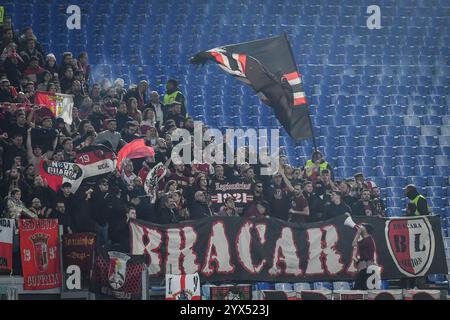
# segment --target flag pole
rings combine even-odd
[[[311,119],[309,107],[308,109],[308,119],[310,126],[312,135],[312,139],[314,150],[315,151],[317,151],[316,136],[315,138],[314,130]],[[297,67],[296,61],[290,44],[286,32],[284,32],[284,36],[289,45],[288,45],[291,55],[296,67]]]

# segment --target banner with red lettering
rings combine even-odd
[[[20,219],[20,243],[21,257],[24,280],[24,290],[42,290],[56,288],[61,286],[60,259],[58,245],[58,219]]]
[[[299,224],[285,222],[281,220],[263,217],[246,219],[238,217],[213,217],[171,225],[159,225],[133,219],[130,224],[131,244],[131,254],[145,255],[150,276],[154,278],[162,278],[166,273],[177,274],[191,274],[198,273],[203,282],[218,281],[265,281],[288,282],[321,281],[345,281],[354,280],[358,272],[356,262],[364,256],[357,247],[353,248],[352,243],[361,224],[368,223],[373,227],[372,235],[374,246],[372,253],[374,263],[381,268],[381,279],[391,279],[424,276],[428,274],[444,274],[448,273],[439,216],[431,216],[387,218],[369,217],[355,217],[356,226],[350,222],[346,215],[322,222]]]

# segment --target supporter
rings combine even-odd
[[[190,215],[187,203],[182,194],[182,190],[177,190],[170,193],[171,196],[175,206],[179,214],[180,220],[190,220]]]
[[[30,60],[31,61],[32,57],[37,57],[39,66],[44,66],[44,59],[42,53],[37,50],[36,47],[36,41],[33,39],[27,39],[26,42],[26,47],[24,48],[20,51],[20,55],[23,61],[23,64],[24,68],[29,65]]]
[[[194,220],[212,216],[213,214],[207,200],[207,195],[205,191],[204,191],[198,190],[200,191],[196,191],[194,196],[194,200],[189,210],[190,214],[190,218]]]
[[[372,225],[368,224],[362,224],[358,226],[358,230],[355,236],[354,240],[352,244],[353,248],[357,248],[357,251],[359,255],[357,262],[357,266],[358,274],[355,280],[354,290],[368,290],[367,281],[370,275],[371,274],[367,272],[367,268],[372,265],[375,265],[375,256],[376,250],[375,241],[373,237],[374,229]],[[359,240],[360,236],[363,239]]]
[[[39,66],[39,60],[36,56],[32,56],[29,60],[28,66],[24,71],[24,75],[30,80],[36,83],[41,74],[45,72],[45,69]]]
[[[291,206],[289,210],[289,221],[296,223],[305,223],[308,219],[309,213],[309,209],[308,202],[302,193],[302,188],[300,184],[295,184],[294,186],[293,195],[291,199]]]
[[[134,97],[137,101],[137,106],[139,110],[143,110],[147,102],[146,95],[147,89],[148,91],[149,86],[148,82],[145,80],[141,80],[138,85],[134,88],[130,89],[127,93],[124,100],[128,101],[130,97]]]
[[[48,186],[46,181],[45,181],[41,175],[36,175],[34,179],[34,183],[30,193],[28,199],[32,199],[36,198],[40,199],[42,206],[48,208],[48,211],[51,212],[53,207],[56,195],[54,191]],[[29,200],[25,200],[28,201],[29,203]]]
[[[107,116],[106,115],[102,113],[100,104],[96,103],[95,102],[92,106],[92,112],[88,117],[88,119],[94,128],[96,132],[100,132],[103,128],[104,126],[104,122],[107,118]]]
[[[152,91],[150,95],[150,101],[146,108],[151,108],[155,114],[155,118],[156,124],[159,129],[162,127],[165,122],[166,118],[165,117],[164,110],[165,110],[159,99],[160,97],[157,91]]]
[[[372,202],[370,198],[370,190],[366,189],[362,191],[361,195],[361,199],[355,203],[352,207],[352,214],[355,216],[375,216],[376,212],[375,207]]]
[[[142,114],[140,110],[138,108],[138,101],[136,98],[132,97],[129,97],[127,101],[127,112],[129,116],[139,123],[142,121]]]
[[[168,195],[164,195],[160,201],[161,207],[158,211],[157,209],[158,215],[158,222],[161,224],[177,223],[180,219],[179,213],[176,207],[176,205],[172,197]]]
[[[121,176],[123,180],[126,184],[128,186],[128,190],[132,190],[133,180],[137,177],[135,173],[134,175],[134,171],[133,162],[132,164],[131,160],[127,159],[123,164],[122,168],[122,172]]]
[[[237,216],[238,214],[238,208],[236,208],[234,196],[230,195],[225,200],[224,206],[223,204],[215,214],[217,216]]]
[[[183,117],[187,116],[187,113],[185,104],[185,100],[184,96],[179,89],[177,81],[173,79],[169,79],[167,82],[166,87],[166,92],[163,98],[163,103],[165,111],[166,114],[174,102],[177,102],[181,104],[181,113],[180,113]]]
[[[331,203],[325,206],[325,218],[328,219],[347,214],[351,215],[353,213],[352,212],[351,208],[342,201],[342,195],[340,191],[334,190],[331,194]]]
[[[12,88],[10,82],[7,78],[2,78],[0,81],[0,103],[5,102],[13,103],[16,100],[17,92],[13,86]]]
[[[128,115],[127,110],[127,106],[126,102],[123,101],[119,103],[119,104],[115,118],[117,122],[117,130],[120,132],[124,129],[127,123],[131,121],[134,121],[134,119]]]
[[[44,70],[37,78],[37,83],[36,91],[47,91],[47,89],[52,79],[53,78],[51,73],[47,70]]]
[[[169,109],[167,117],[166,116],[166,121],[169,120],[173,120],[176,126],[176,127],[181,128],[184,126],[185,118],[182,113],[181,104],[178,102],[173,102]]]
[[[331,177],[331,172],[327,169],[325,169],[321,171],[319,178],[322,182],[325,189],[327,193],[329,193],[333,190],[337,189],[338,188],[332,180]]]
[[[312,222],[325,220],[327,219],[326,212],[326,207],[331,204],[331,196],[325,193],[325,189],[321,181],[317,181],[314,187],[312,196],[310,198],[310,202],[309,206],[310,210],[310,216],[309,221]]]
[[[376,186],[371,189],[371,200],[374,206],[375,210],[375,214],[380,217],[384,217],[386,214],[386,206],[383,200],[382,198],[381,200],[381,194],[379,188]]]
[[[58,69],[58,73],[60,76],[64,74],[67,68],[72,68],[72,62],[73,56],[71,52],[64,52],[62,57],[62,61],[61,64]]]
[[[270,205],[270,211],[271,217],[280,219],[286,221],[288,220],[288,213],[290,205],[289,196],[288,192],[286,191],[286,187],[283,181],[283,177],[281,173],[278,173],[273,176],[273,182],[267,191],[266,198]]]
[[[114,197],[114,195],[109,192],[109,184],[107,179],[101,179],[98,185],[92,193],[90,197],[91,203],[92,204],[90,209],[91,215],[95,223],[95,227],[99,246],[100,245],[107,245],[110,243],[109,238],[109,221],[111,216],[112,206],[111,204]]]
[[[14,51],[9,52],[11,53],[6,53],[5,56],[5,60],[3,66],[4,69],[6,74],[7,79],[9,80],[12,86],[19,90],[20,88],[20,81],[22,77],[21,66],[20,66],[23,62],[22,58]]]
[[[155,159],[156,163],[163,162],[161,163],[165,163],[169,158],[170,156],[170,152],[169,154],[167,148],[166,140],[162,138],[158,138],[157,141],[156,145],[154,146],[155,150]]]
[[[66,212],[66,206],[64,201],[60,200],[56,201],[56,202],[54,210],[50,213],[49,218],[52,219],[58,219],[58,225],[63,226],[63,232],[71,234],[72,232],[73,225],[72,218],[70,214]]]
[[[69,94],[72,88],[74,80],[74,72],[73,70],[70,66],[65,69],[62,77],[60,82],[62,93],[66,93]]]
[[[90,95],[89,95],[91,99],[94,103],[99,103],[102,101],[101,90],[100,84],[96,83],[94,83],[91,90]]]
[[[91,68],[88,62],[88,56],[87,52],[83,52],[79,54],[77,64],[78,70],[82,71],[84,78],[86,82],[89,82],[90,76],[90,70]]]
[[[23,32],[19,40],[19,48],[20,46],[22,51],[23,50],[25,49],[28,42],[28,40],[34,40],[36,49],[42,54],[43,54],[43,52],[42,45],[37,41],[37,37],[34,34],[32,27],[26,27]],[[41,64],[40,64],[41,66],[43,65]]]
[[[4,155],[4,168],[8,168],[9,169],[13,165],[15,157],[19,157],[24,160],[23,161],[24,165],[27,162],[26,151],[23,145],[24,139],[24,137],[19,133],[14,133],[11,138],[11,143],[9,143],[5,141],[4,150],[5,150]]]
[[[26,207],[24,203],[21,200],[21,190],[17,188],[16,189],[12,189],[10,195],[6,197],[5,201],[6,205],[4,217],[9,218],[16,219],[28,217],[26,218],[38,218],[38,216]]]
[[[29,208],[31,212],[32,212],[39,218],[49,218],[50,212],[51,214],[51,209],[42,206],[41,201],[39,198],[33,198],[31,202],[31,207]]]
[[[214,173],[211,178],[210,182],[213,183],[218,182],[223,183],[227,182],[227,179],[224,174],[224,167],[221,165],[216,165],[214,168]]]
[[[152,127],[155,127],[156,124],[155,119],[155,115],[154,111],[150,108],[148,108],[144,110],[142,119],[139,129],[142,135],[145,135],[148,129]]]
[[[56,59],[55,55],[52,53],[50,53],[46,55],[46,60],[44,66],[44,68],[50,72],[53,78],[56,75],[54,74],[58,75],[58,71],[59,71],[57,66]]]
[[[342,195],[342,199],[346,205],[347,204],[350,207],[352,207],[357,200],[355,197],[351,196],[350,192],[351,188],[348,182],[342,181],[339,185],[339,191],[340,191]]]
[[[137,217],[136,210],[132,205],[126,209],[124,216],[123,213],[119,216],[117,220],[118,220],[117,224],[112,227],[111,232],[111,240],[112,244],[116,244],[122,252],[130,252],[130,246],[129,242],[130,236],[130,230],[129,223],[131,219],[136,219]]]
[[[114,82],[115,98],[120,102],[124,101],[124,98],[127,92],[124,87],[124,80],[120,78],[117,78]]]
[[[116,131],[117,125],[117,121],[114,119],[109,119],[104,121],[107,123],[107,130],[105,130],[98,134],[96,138],[95,139],[95,143],[99,143],[99,144],[107,142],[109,142],[111,145],[112,150],[117,152],[122,146],[126,144],[126,143],[122,138],[120,133]]]
[[[173,180],[177,182],[177,183],[182,189],[186,189],[188,187],[190,178],[190,174],[188,169],[186,168],[184,164],[178,164],[174,166],[174,171],[168,178],[169,180]]]
[[[140,137],[137,133],[139,124],[135,121],[127,121],[125,129],[121,132],[121,136],[124,141],[128,143],[136,139],[139,139]]]

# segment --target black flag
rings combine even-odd
[[[298,140],[312,137],[312,130],[306,98],[302,85],[301,76],[297,69],[287,37],[285,35],[276,37],[220,47],[198,53],[190,61],[194,64],[204,64],[209,60],[215,61],[225,71],[242,81],[251,86],[264,103],[272,107],[276,116],[293,139]]]

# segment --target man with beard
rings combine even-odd
[[[273,182],[267,191],[267,199],[270,204],[270,208],[269,212],[271,217],[280,219],[288,222],[288,214],[290,202],[289,201],[289,195],[287,191],[285,191],[285,187],[283,183],[283,178],[281,173],[276,173],[273,178]]]
[[[189,185],[190,175],[184,164],[180,163],[182,164],[176,164],[174,167],[174,172],[169,176],[168,180],[173,180],[177,182],[178,186],[180,186],[183,190],[187,188]]]
[[[226,183],[227,181],[227,179],[224,174],[224,167],[221,165],[216,165],[214,168],[214,174],[211,178],[210,182],[211,184],[216,182],[221,183]]]
[[[357,199],[350,194],[351,187],[350,186],[346,181],[342,181],[339,185],[339,189],[342,194],[342,198],[345,203],[350,207],[352,207],[357,201]]]
[[[58,219],[58,224],[63,226],[64,233],[68,233],[70,234],[72,233],[73,225],[72,218],[70,213],[66,211],[66,206],[63,200],[58,200],[56,203],[55,207],[51,214],[49,216],[50,219]]]
[[[31,202],[30,212],[31,211],[38,217],[43,219],[48,218],[52,211],[51,208],[42,207],[41,200],[38,198],[33,198]]]
[[[303,223],[307,221],[309,214],[309,210],[308,203],[302,193],[302,189],[300,184],[295,184],[293,191],[293,196],[291,199],[291,207],[289,210],[289,221],[296,223]]]
[[[22,163],[23,165],[27,158],[26,155],[26,151],[24,147],[23,146],[24,138],[21,134],[17,133],[12,136],[12,142],[11,144],[7,143],[5,143],[4,150],[5,148],[4,157],[4,168],[9,170],[14,163],[14,158],[19,157],[23,160]]]
[[[366,189],[362,191],[361,195],[361,199],[354,204],[352,208],[352,212],[354,216],[375,216],[375,211],[376,213],[375,207],[372,202],[370,198],[370,190]]]
[[[310,211],[310,215],[309,222],[323,221],[323,220],[327,219],[325,212],[325,207],[331,203],[331,197],[325,193],[325,189],[321,181],[317,181],[314,189],[314,193],[309,197],[310,205],[309,204]],[[305,189],[309,190],[309,185]]]
[[[129,121],[126,123],[126,127],[121,133],[122,139],[128,143],[136,139],[138,139],[140,138],[138,134],[137,135],[138,123],[135,121]]]
[[[108,119],[107,121],[106,119],[107,125],[107,130],[103,131],[97,135],[95,139],[95,143],[101,144],[107,142],[109,142],[113,151],[117,152],[120,148],[126,144],[126,143],[122,138],[120,133],[116,131],[117,127],[117,121],[114,119]]]
[[[100,132],[103,128],[103,122],[107,119],[106,115],[102,113],[100,104],[96,103],[95,102],[92,106],[92,113],[88,116],[88,120],[90,121],[94,128],[96,132]]]

